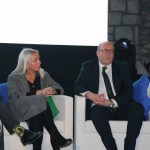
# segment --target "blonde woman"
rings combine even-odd
[[[52,79],[48,73],[41,68],[41,63],[39,54],[38,50],[36,50],[29,48],[24,48],[21,52],[19,56],[18,63],[16,69],[9,75],[8,79],[9,107],[14,116],[20,121],[27,121],[29,125],[29,129],[36,132],[43,131],[43,127],[45,127],[49,133],[51,137],[51,142],[53,149],[54,150],[60,150],[60,148],[66,147],[72,143],[72,139],[65,139],[59,132],[56,127],[54,123],[52,114],[51,110],[48,106],[47,99],[48,96],[56,94],[63,94],[64,91],[62,87],[56,82]],[[37,140],[37,141],[33,143],[33,150],[41,150],[42,141],[42,137]]]

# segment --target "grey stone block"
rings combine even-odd
[[[109,25],[120,25],[121,23],[121,13],[109,13],[108,19],[109,21],[108,20]]]
[[[126,11],[126,0],[112,0],[110,6],[110,10],[113,11]]]
[[[139,0],[128,0],[127,3],[127,11],[131,13],[138,14],[140,11],[140,6],[139,2],[140,4]]]
[[[133,35],[133,31],[132,27],[128,27],[124,26],[125,27],[121,26],[123,27],[115,27],[115,34],[116,40],[120,39],[121,38],[126,38],[130,40],[131,40],[135,39],[133,37],[134,33]]]
[[[140,20],[140,17],[137,15],[124,15],[123,18],[123,24],[126,25],[138,25]]]

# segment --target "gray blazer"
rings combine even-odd
[[[9,109],[12,113],[19,121],[23,121],[27,120],[36,115],[46,110],[47,106],[47,99],[43,94],[37,95],[26,96],[26,93],[30,91],[28,83],[25,75],[23,75],[11,73],[8,77],[8,107]],[[53,80],[47,72],[45,72],[45,74],[43,78],[41,78],[41,89],[43,89],[50,86],[56,89],[59,89],[61,94],[63,94],[64,90],[63,89],[58,83]]]

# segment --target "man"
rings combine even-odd
[[[2,103],[2,98],[0,95],[0,119],[1,121],[4,125],[10,134],[16,133],[20,138],[23,145],[31,144],[40,137],[42,136],[42,132],[33,132],[23,128],[23,127],[19,125],[20,123],[12,116],[11,115],[7,109]]]
[[[135,150],[136,138],[138,137],[142,124],[144,113],[144,109],[142,105],[136,102],[132,98],[133,88],[131,79],[130,74],[129,67],[127,64],[117,61],[113,61],[114,55],[114,48],[113,43],[109,42],[102,42],[98,47],[96,52],[98,59],[90,60],[84,63],[83,64],[78,77],[74,85],[75,94],[79,94],[87,98],[86,109],[86,120],[91,118],[94,125],[98,133],[101,137],[101,139],[107,150],[117,150],[117,146],[112,134],[109,122],[109,120],[128,120],[127,132],[126,137],[124,143],[124,150]]]

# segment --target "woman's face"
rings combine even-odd
[[[30,72],[38,72],[40,70],[41,64],[40,58],[39,54],[35,52],[35,53],[32,54],[30,59],[27,65],[27,71]]]

